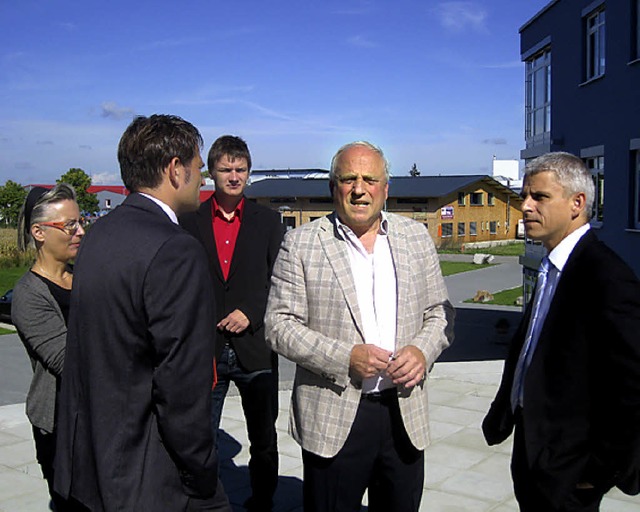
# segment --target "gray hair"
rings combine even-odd
[[[331,183],[335,182],[339,159],[345,151],[354,147],[364,147],[373,151],[379,155],[383,162],[385,176],[388,183],[390,176],[389,163],[384,154],[381,148],[367,141],[354,141],[343,146],[338,150],[332,159],[329,177]]]
[[[53,188],[45,192],[41,189],[32,189],[29,193],[21,210],[18,222],[18,246],[19,250],[24,251],[30,246],[35,245],[31,234],[31,227],[36,224],[50,220],[51,212],[51,205],[57,204],[63,201],[68,200],[76,201],[76,194],[74,189],[71,185],[64,183],[59,183]]]
[[[582,192],[585,194],[585,212],[587,219],[591,218],[595,195],[595,186],[591,174],[584,163],[579,157],[567,152],[550,152],[534,159],[527,164],[524,171],[524,177],[531,176],[544,172],[552,172],[559,184],[563,187],[566,196]]]

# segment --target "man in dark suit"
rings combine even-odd
[[[245,199],[244,194],[251,168],[251,157],[246,143],[239,137],[224,135],[214,142],[208,154],[208,170],[215,184],[215,194],[202,204],[197,212],[180,217],[181,225],[203,243],[208,255],[218,316],[210,319],[211,328],[217,330],[216,360],[217,384],[212,393],[212,427],[217,437],[224,400],[231,380],[239,389],[246,421],[251,456],[249,467],[252,495],[245,504],[248,510],[264,512],[271,509],[278,476],[278,456],[275,424],[278,410],[277,358],[265,343],[263,322],[269,290],[271,273],[282,239],[283,231],[279,213]]]
[[[155,115],[135,118],[122,136],[118,149],[122,180],[131,193],[119,208],[93,224],[76,260],[66,354],[58,417],[55,489],[65,497],[71,496],[92,511],[157,511],[232,510],[217,477],[217,456],[209,425],[214,349],[214,339],[208,321],[214,313],[214,300],[209,286],[206,255],[199,244],[177,224],[177,215],[198,208],[203,163],[200,154],[202,139],[196,128],[176,116]]]
[[[597,511],[604,494],[614,486],[629,494],[638,494],[640,487],[640,285],[632,270],[590,230],[589,219],[594,197],[594,186],[590,174],[580,159],[568,153],[548,153],[527,164],[522,192],[524,222],[527,236],[542,243],[549,253],[543,262],[535,293],[511,345],[498,393],[483,423],[484,438],[492,445],[504,441],[515,430],[511,469],[516,497],[522,510],[534,512]]]

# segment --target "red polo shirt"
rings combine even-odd
[[[243,197],[240,201],[234,212],[230,220],[226,219],[223,212],[218,205],[214,193],[212,201],[212,227],[219,261],[225,281],[228,277],[237,238],[241,224],[245,198]]]

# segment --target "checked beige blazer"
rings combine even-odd
[[[303,449],[323,457],[333,457],[344,444],[355,417],[361,395],[360,382],[352,380],[349,375],[350,352],[355,343],[364,343],[362,322],[346,244],[336,233],[335,213],[287,232],[273,271],[271,288],[265,319],[267,341],[274,351],[297,364],[290,411],[290,433]],[[412,344],[421,349],[430,367],[452,340],[454,311],[448,299],[435,248],[428,232],[422,224],[398,215],[387,214],[389,242],[396,272],[397,286],[397,310],[396,349]],[[423,450],[429,443],[427,389],[425,379],[412,390],[399,390],[400,408],[405,427],[414,446]]]

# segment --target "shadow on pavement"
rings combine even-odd
[[[238,441],[221,428],[218,433],[219,449],[218,454],[221,464],[220,477],[233,508],[234,512],[242,512],[246,509],[242,505],[250,495],[249,474],[248,466],[237,466],[233,460],[243,447]],[[297,510],[301,510],[302,498],[302,481],[298,478],[279,475],[278,486],[274,499],[274,512],[285,512]]]
[[[509,343],[520,321],[522,313],[518,311],[473,308],[456,308],[456,315],[454,331],[455,335],[454,341],[450,347],[444,351],[438,359],[438,362],[451,362],[497,360],[503,360],[506,356]]]

